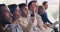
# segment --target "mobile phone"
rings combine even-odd
[[[31,17],[34,17],[34,14],[31,14]]]

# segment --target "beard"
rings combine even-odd
[[[2,19],[0,22],[2,25],[11,24],[11,22],[7,20]]]

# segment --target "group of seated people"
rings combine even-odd
[[[13,4],[7,6],[4,4],[0,4],[0,32],[55,32],[53,28],[50,27],[52,23],[48,20],[47,15],[45,10],[48,8],[47,2],[48,3],[47,1],[43,2],[43,4],[39,6],[37,5],[37,1],[31,1],[28,3],[28,7],[25,3],[17,4],[19,5]]]

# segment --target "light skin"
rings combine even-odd
[[[45,9],[48,9],[48,3],[47,3],[44,5]]]
[[[45,9],[48,9],[48,4],[47,2],[44,6]],[[52,24],[48,23],[50,24],[45,23],[46,26],[50,27]]]
[[[8,8],[6,7],[2,7],[4,14],[4,16],[5,20],[10,21],[12,21],[12,16],[14,16],[10,13]]]
[[[17,6],[13,14],[14,19],[12,20],[15,21],[16,21],[19,17],[20,19],[21,13],[18,6]]]
[[[43,7],[39,9],[40,14],[43,14],[44,12],[44,7],[42,6]],[[45,23],[44,26],[46,28],[51,26],[51,24],[49,24]]]
[[[2,17],[3,15],[5,22],[4,20],[5,24],[11,23],[12,19],[12,15],[9,11],[9,9],[5,6],[3,6],[2,9],[3,12]],[[0,27],[4,32],[6,28],[4,27],[6,26],[1,24]]]
[[[28,13],[28,10],[26,6],[25,6],[21,9],[23,10],[21,16],[23,17],[27,17]]]
[[[29,20],[32,20],[28,22],[27,26],[25,26],[25,25],[20,23],[20,25],[21,25],[24,32],[30,32],[30,30],[34,20],[33,21],[34,17],[30,17],[32,18]],[[21,12],[21,16],[25,18],[27,17],[28,13],[27,7],[25,5],[22,10],[24,11]]]
[[[39,14],[43,14],[44,12],[44,7],[42,5],[42,8],[37,9],[40,11],[37,11],[41,13]]]
[[[38,9],[37,4],[36,2],[32,2],[32,5],[30,6],[30,10],[32,13],[37,12],[37,7]]]
[[[47,27],[45,24],[45,28],[42,20],[42,19],[38,17],[36,17],[38,21],[37,22],[38,24],[37,24],[41,30],[48,28]],[[30,11],[33,13],[36,12],[38,7],[37,6],[37,5],[34,1],[30,7]],[[49,6],[45,6],[47,10],[47,8]],[[42,24],[41,26],[40,24],[41,22]]]

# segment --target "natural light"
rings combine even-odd
[[[48,1],[48,6],[49,4],[47,11],[48,16],[49,20],[53,23],[57,21],[59,21],[59,0],[41,0],[37,0],[38,4],[38,5],[42,5],[42,2],[44,1]],[[0,0],[0,5],[2,3],[6,3],[4,4],[9,5],[15,3],[15,4],[26,3],[26,0]],[[27,3],[30,1],[32,0],[27,0]],[[58,25],[57,24],[57,26],[58,26]]]

